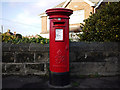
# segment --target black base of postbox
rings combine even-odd
[[[50,72],[49,75],[49,84],[53,86],[66,86],[70,84],[70,77],[69,72],[59,73],[54,72]]]

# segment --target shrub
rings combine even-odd
[[[22,35],[20,34],[16,34],[16,38],[22,39]]]
[[[88,19],[84,20],[85,24],[84,23],[83,28],[82,30],[83,34],[80,34],[78,35],[80,39],[80,41],[92,41],[107,42],[105,41],[109,42],[107,41],[119,42],[120,40],[120,12],[119,14],[120,10],[120,2],[113,2],[109,4],[104,5],[106,6],[101,6],[101,7],[98,11],[97,9],[97,13],[91,15]]]
[[[21,39],[21,36],[17,35],[17,37],[13,35],[10,35],[2,34],[2,42],[4,42],[8,43],[8,42],[16,44],[23,43],[38,43],[45,44],[49,43],[49,39],[44,38],[39,35],[38,36],[37,38],[33,37],[34,38],[22,37]]]

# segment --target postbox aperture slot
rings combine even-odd
[[[64,22],[53,22],[55,26],[56,25],[64,25],[66,23]]]
[[[64,33],[63,29],[55,29],[55,41],[63,41],[63,31]]]

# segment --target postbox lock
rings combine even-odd
[[[61,19],[62,18],[58,18],[59,22]]]

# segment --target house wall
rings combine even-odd
[[[87,3],[81,0],[80,2],[77,2],[73,0],[68,4],[69,5],[65,8],[72,9],[73,11],[80,10],[85,10],[84,13],[85,16],[84,17],[86,20],[89,16],[91,11],[92,13],[93,11],[93,7],[92,7]],[[76,8],[76,6],[77,6],[77,7]]]
[[[47,16],[42,16],[41,19],[41,25],[42,29],[41,34],[43,34],[47,33]]]
[[[66,8],[71,9],[74,11],[83,10],[84,10],[84,19],[87,19],[89,16],[91,11],[93,13],[94,12],[94,8],[92,7],[87,3],[83,0],[78,1],[74,0],[72,0],[67,6]],[[79,28],[81,24],[79,23],[83,23],[85,22],[80,22],[78,23],[79,22],[76,23],[72,24],[74,23],[70,24],[70,31],[77,31]],[[81,18],[83,18],[82,16]]]
[[[105,76],[120,75],[120,49],[119,45],[120,43],[112,42],[107,42],[103,43],[97,42],[88,43],[84,42],[73,42],[75,43],[70,43],[70,50],[69,54],[70,62],[70,74],[73,75],[79,76],[82,75],[101,75]],[[15,44],[7,43],[2,43],[2,74],[5,75],[30,75],[44,75],[48,74],[49,62],[49,45],[47,44],[41,45],[43,44],[36,43],[38,44],[32,43]]]
[[[94,8],[92,7],[87,3],[83,0],[79,1],[81,2],[77,2],[74,0],[72,0],[67,6],[66,8],[71,9],[74,11],[79,10],[84,10],[84,19],[87,19],[89,16],[91,11],[93,13],[94,12]],[[46,16],[42,16],[42,30],[41,34],[43,34],[44,32],[44,34],[48,33],[47,30],[47,25],[48,27],[47,22],[47,17]],[[73,23],[75,24],[70,24],[70,26],[74,26],[76,28],[75,26],[80,26],[80,23]],[[76,6],[77,6],[77,7],[76,8]],[[70,28],[70,30],[71,30],[71,29]]]

